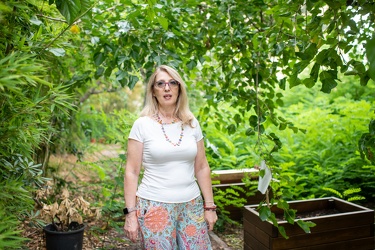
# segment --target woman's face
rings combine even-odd
[[[156,76],[154,83],[153,89],[153,93],[154,97],[158,100],[159,105],[162,107],[174,106],[176,105],[179,94],[179,83],[175,80],[167,73],[163,71],[160,71]]]

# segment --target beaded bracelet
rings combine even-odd
[[[204,210],[207,211],[216,211],[216,207],[217,207],[213,202],[213,205],[208,207],[205,205],[204,206]]]
[[[204,210],[207,211],[216,211],[216,207],[204,207]]]

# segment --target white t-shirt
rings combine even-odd
[[[200,195],[200,190],[195,179],[194,168],[195,158],[197,154],[197,142],[204,138],[198,121],[194,118],[193,127],[188,125],[184,125],[183,137],[180,146],[175,146],[167,142],[162,130],[161,124],[148,116],[144,116],[137,119],[134,123],[129,135],[129,139],[133,139],[143,143],[143,151],[142,164],[145,171],[141,183],[138,188],[136,195],[139,197],[150,200],[169,203],[174,203],[187,202],[194,199]],[[173,143],[177,143],[180,137],[181,131],[181,122],[163,125],[167,136]]]

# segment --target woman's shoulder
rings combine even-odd
[[[134,122],[134,125],[138,126],[141,125],[146,125],[151,123],[152,122],[152,118],[148,116],[142,116],[138,117]]]
[[[192,114],[190,121],[190,125],[193,129],[194,128],[200,127],[199,120],[193,115]]]

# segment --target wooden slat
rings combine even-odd
[[[212,174],[211,179],[214,181],[218,180],[221,184],[236,183],[241,183],[243,178],[247,176],[252,179],[258,179],[258,174],[259,170],[255,169],[251,168],[253,169],[249,169],[229,170],[216,170],[212,171]]]
[[[263,250],[267,250],[271,248],[265,246],[260,242],[256,238],[249,234],[245,234],[244,237],[244,238],[246,241],[244,242],[244,246],[248,246],[248,249]],[[243,248],[246,249],[246,248],[247,247]]]
[[[361,212],[358,212],[341,214],[337,214],[318,217],[302,219],[306,221],[311,221],[317,224],[316,226],[311,228],[311,232],[314,233],[325,232],[337,229],[338,228],[352,228],[360,226],[367,226],[373,224],[374,217],[374,213],[370,211],[365,211]],[[295,235],[306,234],[300,227],[289,224],[286,222],[284,222],[279,224],[283,226],[289,236]],[[369,235],[371,234],[371,230],[369,227]]]
[[[295,248],[327,244],[337,242],[347,241],[371,237],[368,233],[370,230],[369,226],[364,226],[362,227],[341,229],[324,232],[320,233],[300,235],[291,237],[288,240],[283,238],[275,238],[271,239],[271,244],[274,248],[272,249],[283,250]]]
[[[257,212],[253,210],[253,206],[245,206],[244,211],[244,220],[246,220],[250,222],[260,229],[268,235],[272,237],[278,237],[278,229],[271,224],[272,223],[262,221],[259,217],[258,213]]]
[[[245,219],[244,222],[244,230],[246,233],[246,235],[249,235],[255,238],[256,239],[266,247],[269,248],[270,246],[270,241],[271,237],[268,235],[262,230],[258,228],[251,223]],[[247,242],[250,240],[245,237],[244,236],[244,241],[251,245],[251,242]]]
[[[292,250],[334,250],[338,249],[343,250],[341,249],[350,250],[371,250],[375,249],[374,237],[367,237],[369,238],[364,238],[345,241],[326,244],[320,245],[297,248],[289,249]]]

